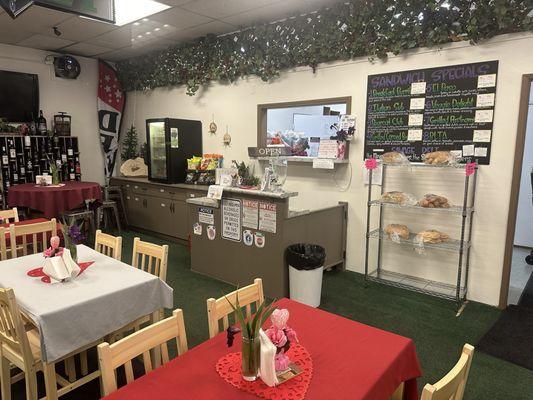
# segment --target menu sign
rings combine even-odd
[[[440,150],[452,151],[462,157],[464,162],[475,161],[479,164],[489,165],[498,67],[498,61],[483,62],[368,76],[365,145],[365,159],[380,155],[385,152],[396,151],[403,153],[413,162],[420,162],[422,154]]]

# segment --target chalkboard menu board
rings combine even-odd
[[[463,162],[476,161],[480,164],[489,164],[498,66],[498,61],[476,63],[374,75],[368,77],[366,126],[365,139],[365,159],[391,151],[403,152],[412,162],[420,162],[422,154],[439,150],[451,151],[461,157]]]

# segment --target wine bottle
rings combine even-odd
[[[37,130],[36,125],[35,118],[32,112],[31,116],[31,120],[29,124],[29,135],[31,135],[33,136],[37,134]]]
[[[44,111],[40,110],[40,114],[38,120],[37,127],[37,131],[39,135],[47,136],[47,122],[44,116],[43,117],[43,112]]]

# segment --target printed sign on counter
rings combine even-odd
[[[258,222],[259,218],[258,213],[259,207],[259,203],[258,201],[243,199],[242,214],[243,218],[242,225],[247,228],[258,229]]]
[[[322,139],[320,141],[318,153],[318,157],[321,158],[329,158],[333,159],[337,158],[338,154],[338,144],[336,140]]]
[[[277,215],[277,204],[271,203],[259,202],[259,230],[272,233],[276,233]]]
[[[221,200],[223,192],[223,186],[215,185],[210,185],[208,189],[208,192],[207,197],[211,199]]]
[[[332,159],[327,159],[317,158],[313,160],[313,168],[316,169],[334,169],[334,160]]]
[[[214,212],[213,208],[205,207],[200,207],[198,213],[198,219],[200,223],[202,223],[210,225],[214,225]]]
[[[222,199],[222,238],[237,241],[241,241],[241,201],[234,199]]]

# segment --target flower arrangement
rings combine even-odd
[[[289,318],[289,311],[286,309],[277,309],[272,312],[271,319],[272,326],[265,331],[266,334],[272,343],[276,346],[277,350],[275,358],[275,365],[276,371],[284,371],[289,368],[290,360],[287,356],[286,353],[290,347],[291,342],[299,343],[299,342],[296,332],[286,324]]]
[[[232,347],[235,334],[240,331],[242,336],[242,371],[243,379],[249,381],[253,381],[257,378],[260,362],[260,348],[259,331],[263,324],[271,315],[275,309],[271,302],[268,306],[265,301],[259,306],[253,317],[246,319],[243,313],[239,300],[237,291],[234,305],[225,295],[225,297],[235,313],[235,318],[240,326],[240,330],[234,327],[229,327],[227,331],[228,347]]]
[[[66,248],[70,250],[73,260],[77,263],[77,249],[76,245],[83,243],[86,237],[83,233],[80,228],[81,227],[74,223],[66,228],[63,224],[61,227]]]

